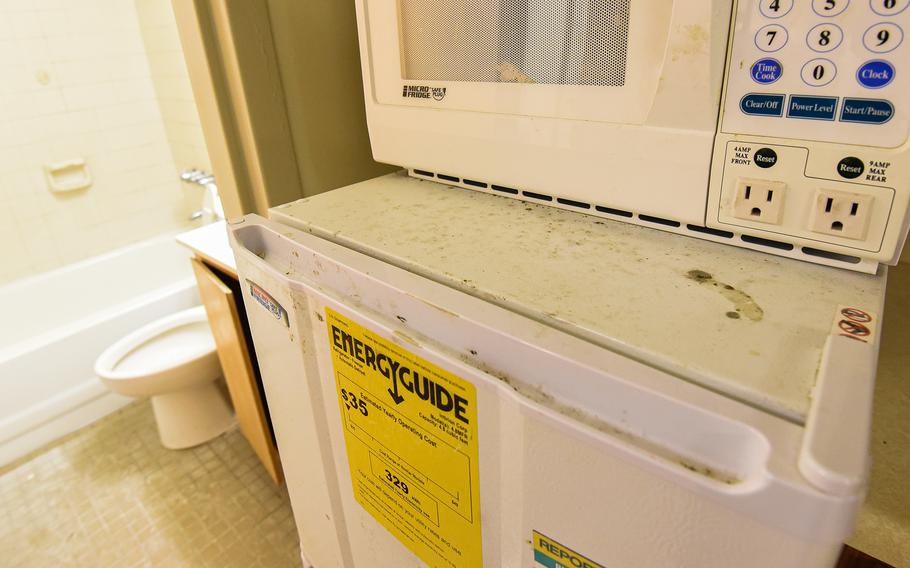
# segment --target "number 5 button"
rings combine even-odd
[[[887,22],[883,22],[874,25],[867,30],[863,36],[863,42],[865,47],[870,51],[877,53],[886,53],[891,51],[900,45],[903,40],[903,31],[898,25]]]
[[[776,24],[771,24],[761,28],[756,34],[755,39],[756,46],[761,50],[767,52],[774,52],[779,50],[785,46],[788,40],[788,32],[784,27]]]
[[[818,58],[808,62],[801,68],[801,76],[804,82],[809,86],[818,87],[827,85],[836,77],[837,71],[835,64],[830,60]]]
[[[833,24],[819,24],[810,30],[807,36],[807,44],[810,49],[817,52],[830,52],[837,48],[843,40],[843,31],[837,26]]]
[[[815,12],[819,15],[825,17],[831,17],[841,14],[848,6],[850,0],[813,0],[812,5]]]

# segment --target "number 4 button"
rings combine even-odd
[[[794,0],[761,0],[760,5],[760,10],[763,15],[768,18],[775,19],[785,16],[793,8]]]
[[[808,62],[801,68],[801,75],[802,79],[808,86],[819,87],[827,85],[836,77],[837,71],[835,64],[830,60],[818,58]]]

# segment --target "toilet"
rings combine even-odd
[[[221,377],[221,369],[204,307],[198,306],[154,321],[127,335],[106,349],[96,360],[95,372],[109,389],[119,394],[135,397],[150,396],[162,444],[169,449],[180,449],[196,446],[216,437],[234,425],[234,414],[224,392],[216,381]]]

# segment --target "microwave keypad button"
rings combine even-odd
[[[903,30],[898,25],[888,22],[880,22],[870,27],[863,35],[863,43],[867,50],[877,53],[886,53],[892,51],[902,43],[904,38]]]
[[[894,106],[890,101],[878,99],[845,98],[840,116],[840,121],[845,122],[872,124],[882,124],[887,122],[893,117],[894,111]]]
[[[775,52],[781,49],[787,44],[789,36],[787,30],[783,26],[776,24],[770,24],[759,29],[755,36],[755,44],[758,49],[765,52]]]
[[[766,169],[774,166],[778,160],[778,155],[773,149],[765,147],[756,151],[753,157],[753,160],[756,166]]]
[[[801,79],[808,85],[814,87],[819,87],[827,85],[836,77],[837,69],[834,63],[827,59],[818,58],[820,59],[814,59],[804,64],[801,70]]]
[[[783,72],[783,68],[781,64],[778,60],[771,58],[763,58],[755,62],[751,68],[751,76],[754,81],[761,84],[770,84],[779,80]]]
[[[844,34],[840,27],[831,23],[823,23],[812,28],[807,35],[806,40],[808,47],[814,51],[823,53],[832,51],[839,47],[843,40]]]
[[[777,94],[750,93],[741,98],[740,105],[740,109],[744,114],[762,116],[768,116],[781,117],[783,114],[785,96]]]
[[[834,17],[844,12],[847,8],[851,0],[813,0],[812,3],[813,10],[819,15],[825,17]]]
[[[838,98],[834,97],[791,95],[787,110],[787,118],[794,118],[831,121],[829,120],[834,120],[837,108]]]
[[[768,18],[775,19],[780,18],[788,14],[792,9],[794,4],[794,0],[761,0],[759,8],[762,15]]]
[[[884,87],[891,83],[894,77],[895,70],[892,64],[883,60],[871,60],[860,66],[856,74],[857,81],[863,86],[870,89],[876,89]]]
[[[858,158],[852,156],[843,158],[837,165],[837,173],[842,177],[846,179],[855,179],[864,173],[864,162]]]
[[[877,14],[883,16],[894,16],[904,11],[910,4],[910,0],[870,0],[871,9]]]

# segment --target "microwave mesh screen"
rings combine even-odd
[[[560,85],[620,86],[625,83],[630,0],[398,0],[401,31],[403,79],[420,80],[474,82],[509,82]]]

